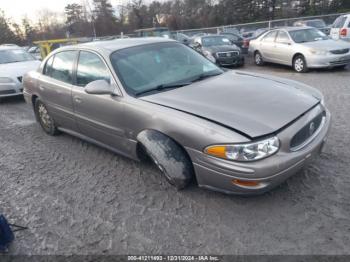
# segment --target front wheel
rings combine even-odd
[[[189,158],[184,150],[174,141],[168,137],[161,133],[153,131],[147,131],[145,134],[140,136],[139,139],[144,150],[151,159],[162,173],[168,182],[179,190],[183,189],[189,185],[194,178],[194,172],[191,160]]]
[[[304,73],[308,71],[308,69],[306,61],[304,57],[305,56],[299,55],[295,57],[293,61],[293,68],[296,72],[300,73]]]
[[[55,124],[53,119],[50,115],[44,103],[37,99],[35,102],[35,106],[34,110],[37,118],[41,126],[46,133],[53,136],[59,134],[59,132],[56,125]]]

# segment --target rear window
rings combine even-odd
[[[345,16],[344,16],[337,18],[335,22],[334,23],[333,28],[343,28],[347,19]]]
[[[276,37],[277,31],[273,31],[269,33],[268,33],[264,36],[262,41],[267,42],[274,42]]]
[[[326,25],[324,21],[322,20],[310,20],[312,21],[307,21],[307,25],[313,27],[318,28],[322,28],[326,27]]]

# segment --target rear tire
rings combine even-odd
[[[296,72],[301,73],[306,73],[308,70],[307,64],[305,59],[303,55],[297,55],[293,60],[293,68]]]
[[[34,110],[37,118],[41,126],[46,133],[52,136],[58,135],[59,134],[59,130],[57,128],[53,119],[50,115],[44,103],[38,99],[35,101],[35,105]]]
[[[264,65],[264,61],[262,56],[260,52],[258,51],[256,51],[254,55],[254,61],[257,66],[261,66]]]

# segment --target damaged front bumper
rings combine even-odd
[[[293,136],[304,126],[324,110],[322,106],[320,105],[291,125],[282,131],[277,135],[281,142],[281,148],[276,154],[268,158],[258,161],[252,162],[235,162],[216,158],[199,151],[188,148],[186,148],[193,162],[197,180],[199,186],[205,188],[230,194],[250,195],[259,194],[266,192],[277,186],[296,173],[310,162],[316,156],[322,151],[330,127],[331,119],[330,112],[326,111],[325,120],[318,133],[311,141],[298,151],[292,151],[290,148],[290,142]],[[249,182],[247,183],[237,183],[237,181]]]

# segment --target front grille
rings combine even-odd
[[[13,94],[17,92],[14,90],[0,90],[0,95],[4,95]]]
[[[19,82],[23,83],[22,82],[23,77],[21,76],[16,78],[20,81]]]
[[[325,113],[321,113],[300,130],[292,139],[290,145],[291,151],[295,151],[307,144],[308,140],[314,136],[317,133],[321,126],[324,116],[325,118]]]
[[[344,54],[348,53],[350,49],[348,48],[346,49],[335,50],[329,51],[333,54]]]
[[[333,61],[330,62],[330,65],[335,65],[333,66],[339,65],[343,65],[350,64],[350,59],[346,59],[348,60]]]
[[[217,55],[218,58],[227,58],[234,57],[239,55],[239,52],[237,51],[231,51],[229,52],[218,52]]]

